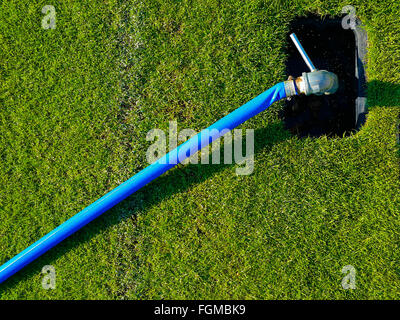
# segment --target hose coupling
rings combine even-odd
[[[332,94],[336,92],[338,88],[338,79],[337,75],[331,72],[324,70],[318,70],[311,72],[304,72],[301,77],[294,79],[290,77],[287,81],[284,82],[286,96],[288,97],[300,94],[301,93],[308,95],[312,94],[319,95],[325,94],[327,95]]]

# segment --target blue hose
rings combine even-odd
[[[286,97],[284,83],[282,82],[277,84],[245,104],[188,140],[111,191],[78,213],[14,257],[0,267],[0,283],[1,283],[31,262],[72,234],[130,195],[138,190],[173,167],[223,135],[227,130],[231,130],[239,125],[267,108],[274,102]]]

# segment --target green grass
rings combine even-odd
[[[224,299],[325,299],[398,298],[400,283],[400,181],[399,149],[396,140],[400,111],[400,4],[389,1],[358,1],[353,3],[368,32],[368,120],[360,131],[348,137],[299,139],[287,133],[278,117],[280,102],[240,127],[255,130],[255,170],[250,176],[235,176],[235,165],[180,165],[152,183],[58,246],[0,286],[0,299],[136,299],[141,298]],[[146,166],[145,153],[150,143],[145,140],[146,132],[153,128],[166,129],[170,120],[177,120],[179,129],[190,127],[199,131],[274,84],[285,79],[285,47],[289,45],[285,37],[291,18],[308,13],[338,15],[347,2],[285,1],[114,1],[67,1],[53,2],[57,12],[56,30],[42,30],[41,25],[43,1],[7,1],[0,5],[0,156],[0,263],[4,262],[86,206]],[[55,290],[43,290],[41,268],[49,263],[57,269],[57,286]],[[343,291],[341,268],[353,264],[357,272],[355,290]]]

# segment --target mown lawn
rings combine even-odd
[[[255,169],[250,176],[236,176],[235,165],[180,165],[152,183],[61,244],[0,286],[0,299],[142,299],[146,298],[185,299],[371,299],[398,298],[400,285],[400,165],[397,139],[400,110],[400,3],[388,0],[352,2],[368,33],[368,120],[361,130],[347,137],[299,139],[284,129],[278,114],[284,103],[278,103],[240,127],[255,130]],[[322,15],[339,15],[347,1],[154,1],[53,1],[57,13],[55,30],[44,30],[41,26],[43,1],[9,1],[0,4],[0,264],[146,166],[147,132],[153,128],[167,129],[169,120],[177,120],[179,130],[185,128],[202,129],[276,83],[285,80],[285,47],[291,45],[286,37],[291,19],[310,12]],[[43,265],[53,265],[57,271],[56,290],[44,290],[41,285]],[[350,264],[356,269],[356,290],[343,290],[341,269]]]

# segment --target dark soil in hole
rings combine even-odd
[[[326,135],[330,136],[348,134],[355,129],[356,122],[355,117],[355,101],[357,97],[357,79],[355,75],[356,65],[356,46],[355,35],[351,29],[343,29],[341,25],[341,19],[331,19],[327,18],[323,20],[315,15],[298,19],[292,22],[287,36],[288,44],[287,74],[296,77],[301,76],[302,72],[310,71],[289,37],[290,33],[295,33],[317,69],[334,72],[339,77],[339,89],[335,94],[319,96],[312,95],[308,96],[303,95],[292,97],[290,101],[286,101],[285,108],[281,111],[281,116],[287,129],[299,136],[316,136]]]

